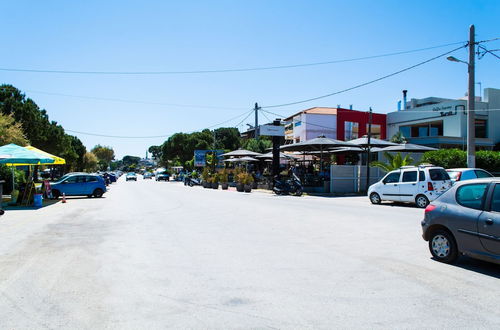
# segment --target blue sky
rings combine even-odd
[[[187,71],[284,65],[325,61],[382,54],[464,41],[468,38],[468,26],[475,23],[478,40],[500,37],[500,1],[292,1],[124,1],[33,1],[5,1],[0,15],[3,34],[0,68],[82,71]],[[120,136],[156,136],[201,129],[237,116],[252,108],[255,101],[262,105],[280,104],[322,95],[371,80],[443,53],[457,46],[450,46],[431,50],[367,60],[318,66],[264,71],[177,75],[90,75],[33,73],[0,71],[1,82],[12,84],[22,90],[68,130]],[[366,110],[371,106],[375,111],[385,113],[395,110],[403,89],[408,89],[408,97],[438,96],[456,98],[463,96],[467,86],[467,66],[439,59],[428,64],[369,86],[310,103],[274,109],[271,111],[286,115],[314,106],[353,105],[354,109]],[[142,156],[150,145],[161,144],[166,138],[122,139],[75,134],[90,148],[98,143],[113,146],[119,158],[129,154]],[[500,88],[500,60],[488,55],[477,62],[476,80],[484,87]],[[45,94],[61,94],[151,102],[155,104],[109,101]],[[453,54],[466,61],[468,52],[464,49]],[[211,106],[216,108],[179,107],[167,104]],[[491,49],[500,49],[500,41],[484,44]],[[228,122],[225,126],[236,125],[242,117]]]

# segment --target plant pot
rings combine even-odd
[[[249,193],[250,193],[252,189],[252,185],[250,184],[245,184],[244,187],[244,192]]]
[[[218,189],[219,185],[219,183],[217,182],[215,182],[211,184],[211,188],[214,189]]]
[[[244,192],[244,185],[241,183],[237,183],[236,186],[237,191],[240,192]]]
[[[228,190],[229,186],[229,184],[227,183],[223,183],[221,184],[222,190]]]
[[[211,188],[211,184],[208,182],[204,181],[203,184],[203,188],[207,188],[205,189]]]

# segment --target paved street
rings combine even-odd
[[[66,204],[58,203],[39,210],[11,211],[0,218],[0,328],[5,329],[246,329],[381,328],[500,328],[499,294],[500,269],[496,266],[465,258],[456,266],[442,264],[432,260],[426,244],[421,238],[420,226],[423,210],[394,204],[373,206],[364,198],[286,197],[257,192],[249,194],[186,187],[178,183],[144,181],[140,177],[138,182],[125,182],[122,177],[102,199],[70,198]]]

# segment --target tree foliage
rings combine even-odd
[[[31,99],[26,97],[21,91],[11,85],[0,85],[0,113],[10,116],[14,119],[15,123],[21,127],[26,139],[35,147],[55,155],[65,158],[68,166],[70,170],[77,170],[83,168],[83,158],[86,151],[84,146],[78,138],[67,134],[65,132],[61,125],[54,121],[50,121],[46,110],[40,109],[36,103]]]
[[[12,143],[23,146],[30,144],[26,138],[20,123],[16,123],[12,115],[5,115],[0,113],[0,146]]]
[[[258,140],[254,139],[245,140],[242,145],[242,148],[251,151],[261,153],[267,153],[266,149],[271,148],[272,146],[272,141],[269,140],[263,137],[259,139]]]
[[[388,172],[392,171],[404,166],[414,165],[414,159],[408,154],[404,157],[399,152],[394,155],[388,152],[384,152],[384,156],[385,156],[388,162],[375,161],[371,162],[369,166],[380,168],[385,171]]]
[[[393,135],[390,140],[391,142],[401,144],[406,143],[408,142],[406,138],[402,133],[403,132],[399,131]]]
[[[83,158],[83,169],[88,172],[94,172],[97,170],[98,166],[98,160],[95,154],[91,152],[86,152]]]

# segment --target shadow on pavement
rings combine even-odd
[[[3,211],[4,209],[6,212],[13,211],[31,210],[35,210],[40,209],[51,206],[61,201],[59,200],[47,200],[47,199],[43,201],[43,203],[42,207],[35,207],[31,205],[25,206],[27,205],[9,205],[3,206]]]
[[[452,266],[479,273],[499,279],[500,279],[500,266],[496,264],[476,259],[466,256],[461,256],[458,260],[456,264],[452,265]],[[435,258],[430,258],[437,262],[439,262]]]

